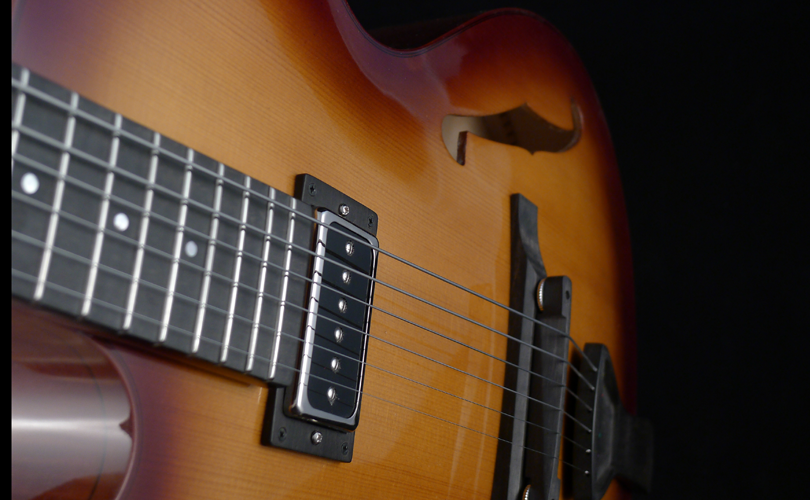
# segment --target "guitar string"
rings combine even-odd
[[[17,195],[20,197],[25,200],[30,202],[31,201],[27,198],[20,196],[22,195]],[[26,158],[22,157],[19,159],[26,160],[28,160]],[[88,223],[87,225],[91,226],[93,225]],[[27,162],[23,161],[22,163],[24,164]],[[79,219],[80,221],[84,222],[83,220]],[[207,235],[200,235],[204,237]],[[70,180],[74,180],[76,179],[72,179]],[[45,205],[46,207],[47,209],[47,205]],[[223,277],[221,278],[225,278],[227,277]],[[79,182],[81,181],[76,181]],[[15,194],[17,193],[12,193]],[[111,233],[114,234],[116,233]]]
[[[485,325],[475,322],[472,320],[468,318],[466,318],[452,311],[442,308],[440,308],[446,312],[455,315],[462,319],[472,322],[477,325],[484,328],[491,329]],[[436,305],[418,297],[414,296],[396,288],[381,282],[381,284],[401,293],[404,293],[418,300],[422,300],[424,302],[431,305]],[[64,147],[61,149],[66,149],[66,152],[70,153],[74,153],[77,151],[71,151],[72,148],[64,148]],[[291,210],[290,208],[282,205],[279,208]],[[272,202],[272,201],[265,197],[264,197],[268,202],[274,204],[272,205],[276,205],[276,204]],[[321,224],[319,223],[321,222],[314,219],[312,219],[313,222]],[[504,335],[506,335],[501,332],[498,332],[494,330],[492,330],[496,333],[500,333],[498,334]],[[532,373],[534,375],[543,378],[541,375]],[[204,238],[208,236],[204,234],[200,235]],[[542,323],[535,320],[533,319],[535,318],[529,318],[535,321],[542,324]],[[168,192],[172,195],[173,195],[175,194],[170,191]],[[202,208],[209,210],[207,206]],[[393,255],[389,255],[393,258],[397,257]],[[373,277],[367,276],[370,279],[374,279]],[[487,299],[488,298],[482,296],[481,298]],[[306,214],[301,214],[303,218]],[[259,197],[263,197],[263,196],[259,194],[258,193]],[[243,190],[243,189],[240,185],[239,188]],[[414,324],[414,326],[422,326]],[[180,197],[175,195],[177,198],[181,198]],[[436,276],[437,278],[441,278],[442,277]],[[553,326],[548,328],[553,329]],[[327,227],[327,229],[333,229],[328,227]],[[381,311],[386,313],[388,312],[386,311]],[[341,265],[340,263],[336,263],[336,264]],[[227,178],[223,180],[227,181]],[[227,217],[227,214],[223,214],[221,215],[226,215]],[[257,228],[251,228],[255,230]],[[352,236],[348,234],[347,234],[347,236]],[[495,305],[501,305],[496,303]],[[301,249],[304,250],[309,250],[307,249]],[[403,263],[410,264],[406,262],[405,262]],[[256,193],[254,192],[254,194],[258,194]],[[364,243],[366,242],[362,242],[360,243]],[[431,333],[435,333],[437,332],[433,332]],[[392,315],[395,316],[396,318],[396,315]],[[469,346],[465,346],[468,347],[469,349]],[[429,271],[428,274],[430,274]],[[428,331],[430,331],[429,328]],[[170,152],[165,152],[168,153]],[[122,171],[125,172],[127,171]],[[454,283],[449,283],[452,284]],[[463,345],[465,344],[460,344]]]
[[[452,393],[377,366],[365,361],[360,361],[345,354],[323,346],[313,344],[313,347],[329,353],[402,379],[407,381],[474,405],[541,429],[546,432],[560,436],[560,433],[547,428],[541,425],[515,416],[508,413],[465,398]],[[82,263],[87,264],[90,260],[55,246],[54,252],[75,260]],[[479,378],[460,369],[436,362],[446,367],[489,383],[495,387],[519,395],[516,391],[497,384]],[[55,283],[50,283],[52,288],[71,295],[84,297],[80,292]],[[91,301],[95,301],[100,306],[122,311],[126,311],[126,308],[112,304],[92,296]],[[22,234],[11,234],[26,243],[42,246],[40,241]],[[144,280],[140,280],[139,284],[145,285],[150,288],[160,291],[166,291],[166,288]],[[18,277],[29,280],[33,279],[30,274],[12,268],[12,274]],[[168,328],[173,330],[180,334],[193,336],[193,333],[175,325],[168,325]],[[278,333],[296,342],[305,343],[304,339],[279,330]],[[164,326],[160,321],[140,313],[132,313],[143,319],[148,318],[148,322],[161,326]],[[313,377],[325,380],[338,386],[356,392],[356,388],[333,381],[329,381],[311,373]],[[218,347],[223,347],[223,342],[206,337],[200,337],[203,340]],[[191,303],[196,303],[195,299],[176,293],[174,298]],[[226,349],[242,354],[251,354],[243,349],[229,344]],[[554,411],[559,409],[526,394],[526,399],[549,406]],[[371,334],[367,334],[357,329],[352,329],[363,335],[388,344],[390,343]],[[227,311],[206,303],[207,308],[214,312],[227,313]],[[274,333],[278,331],[275,328],[260,324],[260,328]],[[254,354],[255,359],[272,363],[270,359],[263,356]],[[117,271],[111,268],[105,269],[104,265],[100,265],[100,270],[112,273]],[[406,352],[422,357],[424,356],[404,348]],[[278,362],[281,367],[293,368],[288,365]],[[116,272],[121,277],[127,277],[124,272]],[[238,315],[234,319],[249,320]],[[571,441],[565,435],[561,438]],[[586,431],[591,432],[588,428],[584,427]],[[155,345],[160,345],[160,342],[155,342]],[[295,369],[299,374],[301,369]],[[578,446],[582,445],[570,441]],[[304,313],[308,311],[301,308]],[[347,378],[344,374],[340,376]]]
[[[318,255],[316,252],[280,237],[270,237],[291,247],[298,251],[323,260],[401,293],[455,316],[470,323],[483,328],[562,362],[569,366],[576,375],[592,390],[595,389],[584,376],[570,361],[523,340],[514,337],[428,301],[408,292],[401,290],[370,275],[349,267],[341,261]],[[181,203],[188,201],[212,216],[216,215],[221,220],[229,220],[238,227],[245,227],[264,237],[265,231],[219,211],[214,210],[193,200],[187,200],[170,190],[161,187],[161,192],[174,198]],[[75,178],[65,177],[66,181],[89,192],[112,200],[131,209],[143,212],[143,208],[133,203],[99,189]],[[371,304],[349,296],[354,300],[441,337],[505,363],[509,362],[439,333],[433,330],[396,315]],[[50,167],[17,153],[12,158],[37,170],[57,177],[61,175]],[[47,140],[55,145],[59,143],[25,127],[20,127],[23,134],[38,140]],[[218,240],[216,245],[228,247],[251,259],[262,262],[262,258],[231,246]],[[135,180],[144,181],[140,177],[117,167],[96,159],[99,164],[106,164],[107,168],[126,173]],[[211,236],[186,226],[183,233],[195,234],[206,241]],[[177,222],[150,211],[149,216],[173,226]],[[83,152],[79,157],[86,160],[95,159]],[[539,324],[552,330],[556,329],[543,323]],[[275,204],[274,208],[281,205],[271,200],[270,204]]]
[[[486,379],[447,364],[373,335],[351,325],[328,318],[324,318],[350,330],[369,337],[423,358],[427,360],[455,370],[464,375],[481,381],[518,395],[516,391]],[[52,250],[67,257],[89,265],[94,264],[89,259],[58,247],[53,247]],[[529,400],[536,402],[556,411],[560,410],[566,416],[590,432],[589,428],[580,422],[564,410],[541,400],[528,396]],[[529,375],[545,379],[560,387],[564,387],[565,391],[576,399],[580,401],[592,412],[592,408],[579,398],[576,394],[563,384],[528,370]],[[43,242],[12,229],[12,236],[36,246],[44,246]],[[37,200],[32,200],[19,193],[12,191],[12,197],[22,201],[26,201],[46,211],[47,205]],[[133,279],[131,275],[99,263],[98,268],[103,271],[114,274],[129,280]],[[280,298],[269,293],[264,292],[244,284],[239,284],[252,293],[260,294],[265,297],[280,303]],[[61,215],[72,222],[90,227],[94,227],[91,223],[68,212]],[[199,300],[173,291],[173,297],[198,306],[201,304]],[[160,285],[138,278],[138,284],[146,285],[158,291],[168,293],[168,289]],[[144,246],[145,250],[163,257],[170,257],[159,250],[149,246]],[[128,237],[106,230],[105,235],[126,241]],[[308,309],[291,302],[284,303],[307,314],[311,313]],[[232,279],[211,271],[211,276],[230,283]],[[352,360],[357,361],[344,354],[336,352],[322,346],[314,346]],[[258,328],[275,333],[278,330],[263,324],[259,324]],[[205,307],[218,312],[228,314],[228,312],[206,303]],[[234,314],[234,318],[247,323],[253,323],[250,319]],[[286,271],[301,279],[311,281],[311,279],[290,271]],[[278,331],[278,333],[303,341],[299,337],[294,337],[287,333]],[[318,318],[323,318],[322,314],[314,313],[313,315]],[[191,267],[202,268],[191,263],[186,263]],[[508,363],[516,368],[522,368],[517,365]],[[406,378],[398,373],[394,375]],[[439,390],[431,386],[426,386],[433,389]],[[328,285],[320,284],[322,286],[328,287]],[[362,360],[358,363],[365,364]],[[267,265],[273,265],[269,261]],[[492,357],[497,361],[499,358]],[[488,409],[498,411],[492,408]]]
[[[487,352],[468,345],[458,340],[355,297],[345,296],[364,306],[368,307],[449,341],[527,373],[531,376],[535,376],[565,388],[568,393],[579,399],[568,387],[556,381]],[[278,264],[269,261],[265,262],[248,252],[243,252],[242,256],[247,256],[306,282],[314,283],[314,279],[286,269]],[[17,155],[17,161],[32,168],[49,173],[53,169],[21,155]],[[208,270],[191,262],[183,261],[184,265],[198,271],[208,273],[230,284],[233,280],[229,277]],[[27,203],[36,205],[42,210],[47,211],[51,209],[47,204],[12,191],[12,196]],[[100,229],[97,225],[66,212],[64,216],[72,219],[76,223],[95,231]],[[132,238],[109,229],[104,228],[105,235],[128,243],[137,244]],[[145,244],[143,248],[165,259],[174,259],[171,255]],[[67,183],[91,190],[101,191],[75,178],[68,178]],[[244,283],[237,282],[237,285],[252,293],[266,295],[266,293]],[[111,200],[124,205],[131,205],[131,209],[138,207],[134,204],[113,195],[109,195]],[[196,234],[202,238],[209,238],[206,234],[198,232],[192,228],[187,228],[187,233]],[[236,247],[223,242],[218,242],[218,246],[236,251]],[[324,283],[318,285],[339,293],[343,292]],[[171,222],[158,214],[152,214],[158,221]],[[277,301],[278,297],[270,297]]]
[[[345,388],[359,396],[367,396],[381,401],[446,423],[467,430],[474,432],[488,438],[496,439],[512,446],[516,445],[512,441],[485,432],[421,410],[377,396],[368,392],[338,383],[311,373],[308,376]],[[484,409],[499,413],[514,420],[523,422],[558,436],[576,446],[589,452],[586,447],[561,433],[550,430],[540,425],[479,404],[445,392],[433,387],[425,386],[440,392],[453,396],[465,402],[476,404]],[[85,294],[52,282],[47,282],[45,287],[74,297],[82,300]],[[125,313],[126,309],[94,297],[91,299],[95,304],[118,313]],[[36,277],[21,271],[12,269],[12,275],[31,282],[36,282]],[[161,321],[134,311],[133,315],[146,322],[161,326]],[[524,445],[518,445],[523,449],[536,453],[548,459],[557,460],[557,455],[551,455]],[[183,336],[193,337],[194,333],[170,324],[167,328]],[[201,340],[220,348],[223,343],[203,336]],[[301,369],[278,362],[278,365],[286,368],[296,373],[300,373]],[[241,354],[249,354],[246,350],[233,346],[228,346],[228,350],[233,350]],[[563,460],[564,464],[586,473],[589,473]],[[281,332],[294,340],[302,342],[303,339]],[[255,356],[264,361],[273,362],[269,359],[259,355]],[[403,376],[393,374],[410,382],[416,382]],[[69,254],[65,250],[54,248],[54,251]],[[372,365],[365,364],[372,368],[391,373]],[[311,391],[326,396],[313,387]],[[161,288],[156,285],[144,282],[154,287]],[[303,384],[309,389],[309,384]],[[182,298],[189,298],[177,295]]]
[[[46,101],[51,105],[80,117],[112,133],[117,134],[181,163],[190,165],[199,171],[213,176],[222,182],[261,199],[269,203],[276,204],[275,201],[264,195],[217,174],[210,173],[207,169],[169,151],[153,144],[124,130],[116,129],[104,121],[80,109],[72,109],[63,103],[44,92],[16,81],[12,78],[12,87]],[[357,242],[432,277],[501,308],[535,323],[543,326],[567,338],[594,372],[598,370],[573,338],[562,330],[545,324],[533,317],[508,306],[435,273],[381,248],[375,247],[364,241],[360,240]],[[355,237],[342,229],[327,226],[310,215],[293,209],[282,204],[278,204],[279,208],[294,213],[315,224],[325,226],[328,230],[332,230],[349,237]],[[85,159],[109,168],[104,162],[88,155]],[[56,147],[66,150],[65,145],[54,141]],[[67,148],[67,152],[72,154],[81,152],[72,148]],[[395,288],[385,282],[379,282],[384,286]],[[154,185],[155,188],[166,189],[161,186]],[[437,306],[431,302],[426,301],[427,304]],[[586,379],[579,373],[581,380]],[[169,190],[166,190],[169,194],[175,194]],[[520,340],[509,336],[514,341]]]
[[[525,345],[531,349],[559,360],[571,367],[578,377],[593,389],[583,375],[567,360],[521,339],[519,339],[434,303],[394,286],[356,269],[347,268],[345,263],[323,256],[318,256],[314,251],[280,237],[273,237],[278,241],[285,243],[296,250],[349,270],[362,277],[438,309],[515,342]],[[229,220],[239,226],[253,231],[261,235],[265,234],[263,230],[246,223],[220,211],[216,211],[204,205],[193,200],[187,200],[177,193],[158,185],[149,185],[155,188],[163,194],[170,196],[182,203],[186,201],[198,208],[221,219]],[[133,179],[143,182],[148,182],[136,175],[109,164],[79,151],[74,151],[77,157],[87,161],[92,161]],[[82,183],[79,187],[104,196],[109,196],[117,202],[125,205],[135,210],[143,211],[142,207],[107,194],[95,187]],[[20,128],[25,135],[57,147],[60,143],[25,127]],[[196,233],[199,237],[206,238],[210,236],[190,228],[186,228],[184,232],[189,233]],[[240,251],[240,254],[261,262],[261,258],[248,252]],[[535,319],[535,323],[556,332],[560,330]],[[14,155],[34,168],[33,160],[20,155]],[[274,208],[281,208],[292,210],[274,201],[267,201]],[[159,219],[169,224],[176,224],[171,220],[163,217],[158,214],[154,214]],[[34,167],[43,170],[50,168],[41,164]],[[460,344],[470,349],[471,347],[464,344]],[[432,333],[437,334],[437,332],[427,329]],[[573,342],[571,338],[566,335],[569,341]],[[328,230],[333,228],[329,226],[325,226]],[[348,235],[354,239],[356,236]]]
[[[325,226],[327,230],[335,231],[348,237],[356,238],[356,236],[339,228],[329,226],[306,213],[298,211],[254,190],[209,170],[174,153],[141,138],[123,129],[116,129],[104,121],[80,109],[73,109],[58,100],[35,88],[16,85],[12,78],[12,86],[43,100],[60,109],[71,113],[104,129],[112,134],[121,136],[147,149],[158,153],[179,163],[193,167],[197,172],[211,177],[240,191],[274,205],[278,208],[293,213],[314,224]],[[116,170],[118,174],[140,182],[146,185],[150,184],[148,180],[74,148],[66,146],[61,142],[46,136],[24,125],[12,124],[13,129],[18,129],[28,136],[103,168]],[[507,306],[434,273],[364,241],[360,240],[357,243],[383,254],[459,289],[465,292],[548,328],[563,336],[570,338],[565,332],[549,325],[545,325],[539,320]],[[180,195],[162,186],[153,183],[149,187],[154,188],[164,194],[181,199]],[[190,203],[204,210],[213,211],[210,208],[189,198]],[[379,283],[385,286],[396,288],[386,283]],[[261,228],[251,228],[257,231],[262,232]],[[228,214],[220,214],[229,218]]]

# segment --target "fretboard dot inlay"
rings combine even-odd
[[[123,232],[127,230],[130,223],[129,218],[124,212],[119,212],[114,216],[113,220],[113,224],[115,228],[119,231]]]
[[[197,255],[198,251],[198,246],[195,241],[191,240],[188,240],[185,245],[185,252],[188,257],[193,258]]]
[[[21,183],[21,189],[27,194],[31,195],[36,193],[39,189],[40,185],[39,178],[35,174],[28,172],[22,176],[20,183]]]

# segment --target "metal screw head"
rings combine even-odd
[[[310,195],[311,196],[315,196],[315,195],[317,191],[316,187],[314,183],[310,183],[309,187],[308,188]]]
[[[343,271],[342,275],[342,279],[345,284],[349,284],[351,281],[351,274],[347,271]]]
[[[346,242],[345,249],[346,253],[348,256],[352,256],[355,250],[353,241],[350,240]]]
[[[341,448],[342,452],[343,455],[347,455],[349,451],[349,447],[348,443],[343,443]]]
[[[340,370],[341,366],[340,361],[338,358],[333,358],[330,363],[330,367],[333,372],[336,373]]]
[[[333,405],[337,398],[337,394],[335,389],[331,386],[327,391],[327,397],[330,404],[331,405]]]
[[[278,437],[279,441],[283,441],[286,439],[287,435],[287,431],[286,427],[281,427],[278,432]]]
[[[322,433],[318,431],[314,431],[311,435],[311,441],[313,445],[319,445],[323,440],[323,435]]]
[[[335,328],[334,334],[336,343],[340,344],[342,342],[344,335],[342,328],[338,327]]]
[[[340,299],[338,303],[338,306],[341,313],[345,313],[347,310],[347,303],[345,299]]]
[[[345,204],[341,204],[339,207],[339,212],[341,216],[345,217],[349,215],[350,211],[350,210],[349,206]]]

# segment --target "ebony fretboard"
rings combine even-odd
[[[310,206],[39,77],[12,64],[12,294],[97,324],[277,383],[289,384],[294,372],[288,361],[295,359],[304,315],[306,280],[313,227]]]

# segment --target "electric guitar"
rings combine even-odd
[[[540,17],[522,10],[497,10],[469,20],[416,50],[392,50],[366,33],[342,0],[287,2],[54,2],[18,0],[12,8],[12,498],[172,499],[179,498],[626,498],[628,489],[611,479],[617,475],[646,488],[651,474],[651,427],[624,412],[618,393],[632,412],[635,395],[635,335],[629,235],[618,170],[606,124],[585,70],[567,41]]]

